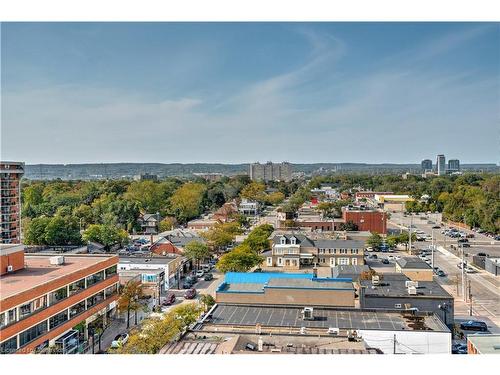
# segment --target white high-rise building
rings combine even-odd
[[[436,167],[436,171],[437,175],[445,175],[446,173],[446,163],[445,156],[441,154],[439,155],[437,155]]]

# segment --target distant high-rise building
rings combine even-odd
[[[20,162],[14,162],[0,161],[0,243],[7,244],[21,243],[21,200],[20,181],[24,173],[24,163]]]
[[[432,170],[432,161],[430,159],[426,159],[421,162],[421,167],[423,171],[428,171]]]
[[[458,172],[460,171],[460,161],[457,159],[450,159],[448,162],[448,171],[449,173]]]
[[[291,164],[286,162],[281,163],[277,163],[267,162],[266,164],[254,163],[250,164],[249,171],[249,175],[252,180],[273,181],[290,181],[291,179],[292,171]]]
[[[445,175],[446,173],[446,165],[445,156],[441,154],[439,155],[437,155],[436,167],[436,171],[437,175]]]

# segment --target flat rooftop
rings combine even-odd
[[[174,257],[161,256],[155,257],[145,257],[123,256],[119,256],[119,264],[139,264],[143,265],[147,264],[166,265],[176,260],[178,256]]]
[[[247,305],[217,304],[212,310],[209,318],[201,323],[204,326],[246,326],[254,328],[258,323],[263,327],[288,327],[297,328],[304,327],[308,328],[327,329],[331,327],[342,329],[378,330],[399,331],[408,331],[421,330],[441,332],[449,332],[448,328],[434,314],[419,314],[421,324],[416,324],[411,315],[406,315],[402,312],[364,309],[342,309],[314,308],[315,320],[302,320],[302,307],[290,307]]]
[[[435,281],[419,281],[416,290],[418,295],[409,295],[406,285],[406,280],[386,280],[383,275],[378,286],[373,287],[371,280],[364,280],[360,281],[361,286],[367,287],[364,290],[365,296],[370,297],[401,297],[416,298],[424,296],[431,298],[454,298],[450,294]]]
[[[395,261],[402,269],[414,269],[431,270],[431,267],[425,262],[419,258],[417,257],[404,257]]]
[[[0,244],[0,255],[2,256],[14,253],[19,251],[23,251],[24,249],[24,245],[20,244]]]
[[[17,294],[25,292],[35,287],[52,282],[58,279],[93,266],[106,261],[115,255],[64,255],[65,261],[64,265],[50,265],[50,258],[53,256],[62,256],[59,254],[48,254],[38,255],[25,254],[24,260],[26,268],[0,277],[0,287],[1,293],[0,300],[4,300]]]
[[[500,335],[496,334],[492,335],[492,334],[475,334],[467,336],[467,340],[482,354],[500,354]]]

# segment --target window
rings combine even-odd
[[[92,296],[87,299],[87,308],[89,308],[98,304],[104,300],[104,290],[103,290],[98,293]]]
[[[117,265],[114,265],[114,266],[107,268],[105,271],[106,278],[107,278],[116,274],[117,272]]]
[[[59,326],[68,320],[68,314],[67,310],[64,311],[54,316],[49,319],[49,329],[53,329]]]
[[[286,238],[285,237],[281,237],[280,240],[280,244],[286,244]]]
[[[107,298],[117,293],[118,289],[117,284],[115,284],[105,289],[105,294],[106,298]]]
[[[319,249],[319,254],[324,254],[325,253],[325,249]]]
[[[333,254],[336,254],[337,253],[337,249],[333,249]]]
[[[32,312],[31,307],[31,302],[28,303],[20,306],[19,311],[20,319],[21,319],[29,315],[31,315]]]
[[[321,258],[320,259],[320,263],[325,263],[325,261],[326,261],[324,257],[323,257]]]
[[[69,294],[70,296],[79,292],[85,289],[85,279],[81,279],[69,285]]]
[[[335,257],[331,257],[330,260],[330,264],[331,266],[335,266],[335,260],[336,258]]]
[[[50,293],[49,297],[50,305],[52,305],[68,297],[68,292],[67,287],[64,287],[59,289],[54,292]]]
[[[267,257],[267,266],[272,266],[272,257]]]
[[[103,280],[104,280],[104,270],[89,276],[86,278],[87,282],[87,287],[89,287]]]
[[[10,354],[14,353],[17,349],[17,336],[15,336],[11,338],[0,344],[0,354]]]
[[[8,311],[7,316],[6,324],[9,324],[13,322],[17,321],[17,308],[15,308]]]
[[[356,258],[352,258],[351,261],[352,266],[353,265],[357,265],[358,259]]]
[[[47,321],[43,321],[35,326],[30,328],[19,335],[20,341],[20,345],[21,347],[25,345],[46,333],[48,329],[47,328]]]
[[[70,319],[84,312],[85,310],[85,301],[81,301],[80,303],[74,305],[69,309],[70,313]]]
[[[351,254],[358,254],[358,249],[351,249]]]
[[[290,241],[291,241],[291,244],[295,245],[296,243],[296,238],[294,237],[292,237]]]
[[[395,306],[394,304],[395,308],[399,309],[403,306],[400,304],[395,304]]]
[[[282,266],[283,264],[283,259],[282,258],[278,258],[278,266]]]
[[[4,327],[7,324],[6,321],[7,314],[5,313],[0,313],[0,328]]]
[[[349,258],[340,258],[339,261],[339,265],[348,265],[349,263]]]

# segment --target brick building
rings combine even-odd
[[[20,198],[21,194],[20,187],[20,182],[24,172],[24,163],[20,162],[14,162],[0,161],[0,243],[21,243],[21,205]]]
[[[350,221],[354,223],[358,226],[358,231],[363,231],[376,232],[380,234],[387,234],[387,213],[380,210],[366,209],[358,207],[348,208],[350,207],[342,207],[342,215],[343,219],[346,223]]]
[[[76,353],[89,338],[89,329],[98,321],[108,319],[115,311],[118,288],[118,278],[117,269],[118,257],[113,255],[86,255],[24,254],[23,249],[1,246],[0,250],[2,258],[2,276],[0,280],[0,353],[20,353],[43,352],[50,348],[59,353]],[[4,275],[4,260],[13,263]]]

